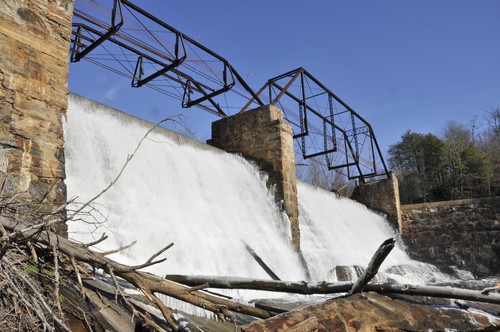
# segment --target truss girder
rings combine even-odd
[[[256,94],[226,59],[127,0],[109,0],[113,7],[99,16],[75,6],[70,52],[72,62],[87,60],[130,79],[132,88],[147,86],[180,100],[182,107],[187,108],[195,106],[222,117],[228,116],[217,100],[238,85],[243,92],[236,93],[243,98],[245,104],[240,112],[247,110],[251,105],[262,106],[267,95],[268,103],[280,107],[285,113],[285,117],[292,126],[294,138],[299,143],[303,159],[324,156],[329,170],[345,168],[350,179],[360,179],[389,174],[371,125],[330,90],[303,68],[299,68],[270,79]],[[106,58],[96,53],[98,49],[104,50]],[[284,104],[284,100],[290,101],[292,105],[289,109]],[[89,0],[95,6],[103,6]],[[112,65],[113,61],[119,64]]]
[[[172,90],[176,91],[177,98],[181,100],[181,105],[186,108],[196,106],[222,117],[227,116],[215,98],[229,91],[237,84],[243,89],[244,99],[251,99],[258,105],[264,105],[260,99],[226,59],[129,1],[125,0],[113,0],[113,5],[109,17],[101,18],[95,16],[90,12],[75,7],[71,46],[71,62],[77,62],[92,55],[98,47],[107,48],[117,47],[123,53],[123,57],[119,58],[110,52],[111,56],[118,62],[122,62],[120,66],[112,67],[104,62],[102,66],[131,79],[131,86],[136,88],[148,85],[152,85],[160,80],[166,80]],[[130,28],[124,29],[128,19],[141,28],[142,32],[147,34],[145,38]],[[131,54],[136,56],[134,71],[128,69]],[[161,39],[164,35],[173,36],[173,40],[165,41]],[[92,62],[100,62],[93,57]]]
[[[261,96],[266,90],[270,104],[277,105],[284,110],[285,116],[292,126],[294,133],[294,139],[300,139],[301,152],[304,159],[321,156],[325,156],[327,167],[332,169],[346,168],[349,179],[359,179],[363,181],[367,178],[382,175],[388,175],[388,171],[377,141],[370,124],[337,96],[302,67],[278,76],[267,81],[256,94]],[[310,147],[306,147],[307,141],[312,135],[321,136],[322,144],[317,144],[316,148],[311,151]],[[326,103],[324,107],[320,106],[317,100],[326,96]],[[293,105],[289,108],[282,103],[285,98]],[[252,102],[252,99],[242,108],[241,112],[246,110]],[[343,154],[343,158],[331,158],[335,154]],[[381,165],[381,170],[377,170],[377,163]],[[294,116],[299,120],[292,120]],[[338,105],[337,109],[334,104]]]

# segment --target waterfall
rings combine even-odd
[[[97,246],[100,250],[111,250],[138,241],[132,248],[116,254],[112,258],[124,263],[135,264],[146,261],[148,257],[171,242],[175,245],[163,255],[167,261],[152,267],[148,271],[158,274],[203,274],[266,278],[266,274],[246,249],[245,242],[282,278],[300,280],[305,278],[300,260],[290,244],[288,219],[277,209],[272,193],[266,188],[264,176],[256,167],[237,155],[223,153],[200,144],[190,144],[181,141],[166,130],[160,128],[149,135],[129,162],[115,184],[89,207],[86,214],[68,224],[69,234],[72,239],[88,243],[105,232],[110,238]],[[65,143],[68,198],[78,195],[78,202],[85,203],[113,181],[129,156],[152,125],[77,96],[71,96],[65,126]]]
[[[290,244],[289,220],[275,205],[273,193],[266,186],[265,176],[251,163],[236,155],[226,153],[209,146],[173,133],[163,128],[157,128],[144,139],[135,154],[131,155],[153,125],[79,96],[71,95],[64,128],[68,198],[78,197],[69,210],[76,210],[116,180],[109,190],[103,193],[81,213],[68,222],[69,235],[74,241],[90,242],[105,233],[110,237],[95,249],[106,251],[122,247],[137,241],[133,247],[112,255],[113,259],[126,264],[141,264],[161,248],[172,242],[174,246],[161,256],[168,260],[146,270],[158,275],[171,274],[197,274],[239,276],[253,278],[269,278],[244,246],[246,242],[283,280],[304,280],[307,275],[299,257]],[[369,210],[360,204],[299,182],[298,186],[302,251],[313,280],[336,280],[334,269],[338,265],[366,266],[378,246],[386,239],[395,235],[383,217]],[[382,267],[386,277],[405,282],[424,282],[439,277],[439,273],[426,265],[411,261],[401,247],[396,247]],[[125,164],[123,171],[116,181],[117,176]]]
[[[301,249],[312,276],[316,280],[324,280],[337,281],[335,267],[340,266],[354,270],[346,273],[356,276],[355,270],[357,266],[365,267],[370,261],[372,256],[383,241],[398,236],[384,217],[370,210],[365,206],[347,198],[339,197],[335,194],[305,183],[298,183],[298,191],[301,237]],[[400,244],[397,244],[382,264],[378,277],[380,281],[392,280],[402,283],[411,283],[416,284],[448,280],[449,278],[432,265],[421,263],[410,259]]]

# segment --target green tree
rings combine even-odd
[[[411,203],[468,198],[486,196],[490,195],[490,186],[493,176],[493,171],[490,155],[478,147],[472,137],[471,131],[464,126],[456,122],[448,122],[444,129],[442,139],[430,133],[425,135],[408,131],[404,134],[399,142],[391,146],[389,150],[389,164],[399,178],[400,188],[401,203]]]
[[[402,203],[411,203],[435,200],[436,196],[440,196],[440,185],[443,181],[444,168],[444,164],[442,156],[445,154],[446,148],[445,142],[430,133],[425,135],[406,131],[398,143],[390,146],[389,151],[389,165],[399,177],[400,187],[400,194]]]

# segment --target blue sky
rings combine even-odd
[[[138,1],[134,2],[174,27],[226,58],[256,91],[270,78],[299,67],[306,69],[371,123],[384,154],[390,144],[396,143],[405,131],[439,134],[446,122],[452,120],[468,125],[475,116],[480,123],[487,107],[500,106],[500,0],[353,0],[349,1],[327,0],[298,1],[294,0],[216,1]],[[182,109],[179,102],[146,88],[132,89],[129,81],[88,63],[70,64],[69,86],[72,91],[137,116],[154,122],[173,114],[185,113],[188,127],[202,140],[210,137],[210,122],[218,118],[199,109]]]

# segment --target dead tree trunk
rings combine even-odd
[[[233,289],[247,289],[291,293],[310,295],[315,294],[323,294],[346,293],[350,291],[354,284],[351,282],[339,283],[317,282],[304,282],[280,281],[230,277],[202,276],[166,275],[165,278],[188,286],[195,286],[204,284],[208,284],[208,288]],[[367,284],[364,288],[365,291],[371,291],[383,294],[400,294],[425,296],[458,299],[496,304],[500,304],[500,294],[496,293],[492,293],[484,294],[480,291],[466,289],[437,286],[433,286],[400,284]]]
[[[245,241],[244,243],[247,250],[255,260],[264,270],[273,280],[281,280],[272,270],[261,258]]]
[[[296,281],[298,282],[260,279],[255,279],[235,277],[203,276],[171,275],[166,275],[165,278],[169,280],[189,286],[195,286],[204,284],[208,284],[208,288],[231,289],[247,289],[291,293],[308,295],[315,294],[324,294],[348,292],[353,284],[352,282],[338,283],[316,282]]]
[[[349,292],[349,296],[350,295],[364,291],[362,290],[373,278],[377,273],[379,268],[385,259],[395,246],[395,239],[391,238],[384,241],[377,250],[368,265],[363,274],[358,278]]]

